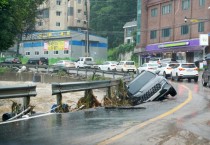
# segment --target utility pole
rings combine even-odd
[[[89,24],[88,11],[88,6],[87,1],[89,0],[85,0],[85,4],[86,14],[86,55],[88,58],[89,54],[89,50],[90,52],[89,47]]]

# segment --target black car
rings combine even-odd
[[[131,81],[127,86],[127,96],[129,100],[130,100],[132,105],[137,105],[145,102],[152,101],[162,100],[165,99],[166,96],[170,94],[171,96],[175,96],[177,93],[173,86],[162,76],[160,76],[155,73],[148,71],[144,71]]]
[[[44,57],[39,57],[41,58],[30,58],[27,63],[27,64],[38,65],[48,65],[49,61],[48,63],[48,58]]]

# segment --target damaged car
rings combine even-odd
[[[154,73],[150,71],[144,71],[136,77],[128,84],[127,85],[127,96],[130,101],[132,105],[136,105],[147,102],[152,101],[164,100],[170,93],[171,96],[175,96],[177,93],[173,86],[162,76],[160,76],[156,73]]]

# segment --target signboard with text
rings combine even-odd
[[[208,34],[200,34],[199,37],[199,42],[200,46],[208,46],[209,44]]]

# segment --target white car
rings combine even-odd
[[[194,79],[195,82],[199,81],[198,80],[198,69],[194,63],[177,63],[176,67],[175,65],[172,71],[171,72],[171,78],[172,80],[176,79],[178,81],[182,79],[188,79],[188,81],[191,81],[191,79]]]
[[[58,67],[65,67],[63,68],[68,67],[75,67],[75,63],[71,61],[67,60],[59,60],[59,61],[53,64],[53,66]]]
[[[142,71],[147,71],[156,72],[159,65],[158,63],[145,63],[138,68],[139,73],[144,72]]]
[[[119,63],[116,61],[105,61],[102,65],[98,65],[98,69],[107,71],[108,70],[116,70],[116,65]]]
[[[126,72],[133,71],[135,73],[136,73],[136,69],[137,71],[135,64],[135,62],[133,61],[121,61],[117,64],[116,69],[118,71]]]
[[[157,70],[159,71],[159,75],[161,75],[165,77],[166,78],[171,76],[171,72],[173,68],[178,64],[176,63],[162,63],[158,66]]]

